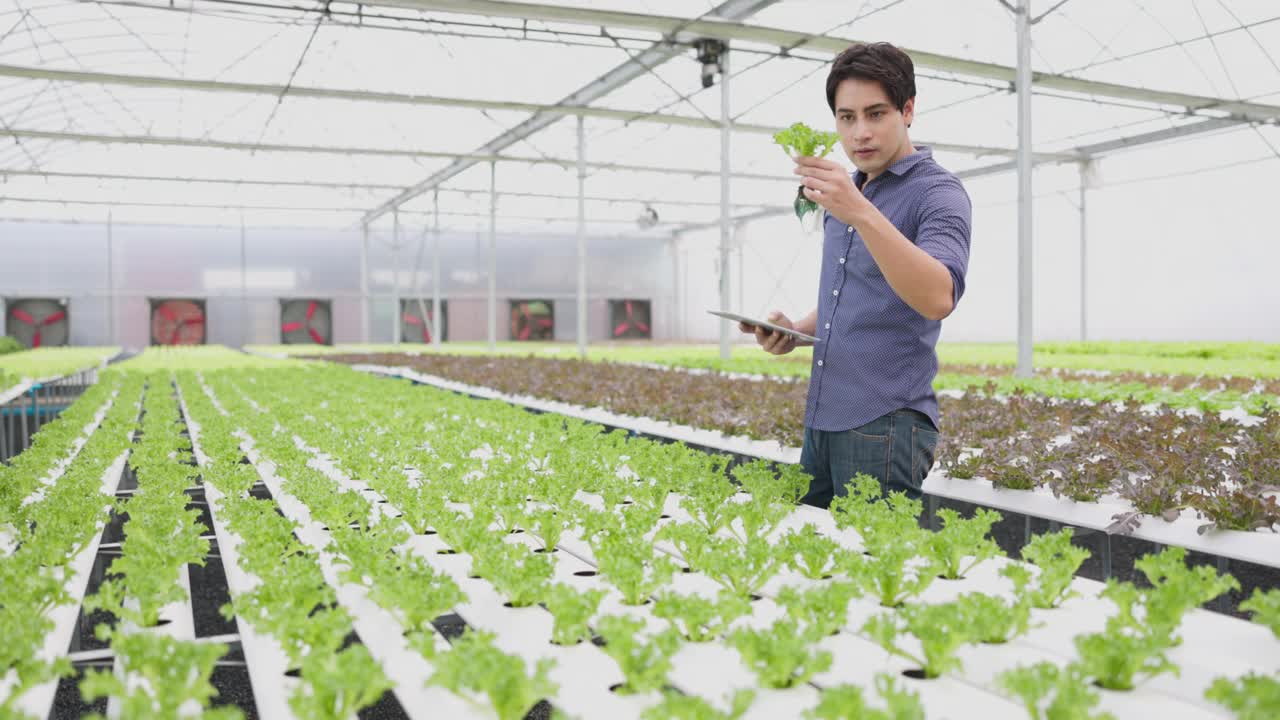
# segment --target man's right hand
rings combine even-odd
[[[739,328],[741,332],[755,335],[757,342],[766,352],[779,355],[788,353],[796,348],[796,339],[792,336],[766,328],[739,322]],[[786,315],[779,311],[771,311],[766,319],[773,324],[792,329],[796,327]]]

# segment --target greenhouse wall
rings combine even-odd
[[[70,300],[71,344],[144,346],[150,343],[150,299],[167,298],[203,299],[206,304],[206,342],[235,345],[281,341],[280,302],[288,297],[331,301],[333,342],[362,341],[360,263],[361,232],[354,230],[246,229],[243,262],[239,228],[111,225],[115,336],[112,340],[108,315],[107,224],[0,222],[0,281],[5,297],[56,297]],[[589,334],[593,341],[609,339],[608,298],[650,300],[654,338],[671,338],[671,261],[668,241],[642,238],[589,238],[588,247]],[[497,235],[497,339],[509,338],[509,299],[550,300],[554,306],[554,339],[570,341],[576,339],[576,238],[552,235],[520,236]],[[398,329],[395,297],[432,299],[431,237],[420,228],[405,228],[396,247],[393,232],[376,230],[369,236],[370,341],[391,342]],[[448,303],[450,340],[486,340],[487,232],[443,233],[441,240],[441,292]]]

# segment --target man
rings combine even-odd
[[[859,472],[878,478],[884,491],[903,491],[917,499],[933,461],[938,435],[938,409],[932,383],[937,371],[936,347],[942,320],[951,313],[963,292],[970,244],[971,203],[959,180],[934,161],[929,147],[913,147],[908,130],[915,114],[914,64],[904,52],[886,43],[852,45],[835,59],[827,80],[826,92],[843,148],[858,170],[850,176],[836,161],[809,157],[796,158],[795,173],[801,176],[805,195],[825,209],[823,255],[817,308],[794,323],[777,310],[768,315],[771,322],[822,338],[814,348],[801,463],[814,478],[803,502],[826,508],[834,497],[847,494],[847,482]],[[754,332],[761,347],[773,354],[791,353],[797,342],[789,336],[742,324],[742,332]]]

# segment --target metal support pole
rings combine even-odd
[[[738,258],[738,313],[746,315],[745,296],[745,235],[742,222],[734,225],[734,231],[733,240],[737,250]]]
[[[246,231],[244,222],[243,213],[240,213],[240,250],[241,320],[240,342],[242,348],[249,343],[249,319],[247,293],[247,262]]]
[[[577,340],[579,357],[585,359],[587,355],[588,335],[587,308],[587,277],[585,211],[585,185],[586,179],[584,118],[580,113],[577,117],[577,216]]]
[[[1082,342],[1087,341],[1088,337],[1087,312],[1087,213],[1086,204],[1089,176],[1091,171],[1090,164],[1087,160],[1079,165],[1080,174],[1079,197],[1078,209],[1079,213],[1080,251],[1080,338]]]
[[[366,344],[370,343],[370,314],[369,291],[369,228],[366,222],[362,227],[362,242],[360,256],[360,281],[361,303],[361,336],[362,342]]]
[[[730,268],[729,263],[731,227],[730,208],[730,78],[728,58],[729,54],[728,42],[726,42],[720,56],[721,107],[720,114],[720,142],[721,146],[720,179],[720,238],[719,242],[720,294],[720,308],[727,309],[730,305]],[[730,336],[730,325],[728,321],[723,320],[719,323],[720,329],[720,359],[729,360],[731,355]]]
[[[1018,0],[1016,17],[1017,39],[1017,66],[1016,75],[1018,135],[1017,156],[1018,188],[1018,322],[1017,377],[1030,377],[1033,372],[1033,324],[1032,201],[1032,136],[1031,131],[1032,85],[1030,17],[1032,0]]]
[[[108,211],[107,226],[106,261],[107,305],[107,323],[108,333],[107,344],[116,346],[116,316],[114,283],[113,218],[111,211]]]
[[[419,241],[412,272],[410,285],[411,289],[409,302],[417,306],[426,330],[429,336],[434,336],[433,321],[427,310],[421,294],[420,266],[426,243],[426,237],[429,232],[425,227],[419,236]],[[397,321],[398,332],[403,337],[403,325],[405,312],[401,309],[397,309],[398,320]]]
[[[688,327],[688,314],[689,286],[689,263],[686,250],[681,266],[682,278],[681,277],[682,289],[681,295],[682,299],[682,338],[689,338]]]
[[[497,325],[496,274],[497,265],[496,260],[496,161],[490,161],[490,208],[488,246],[488,261],[487,332],[488,348],[491,352],[496,351]]]
[[[439,189],[435,188],[433,195],[433,256],[432,277],[433,292],[432,299],[432,345],[438,349],[441,344],[443,327],[441,293],[440,236]]]
[[[397,206],[393,211],[393,233],[394,265],[392,273],[392,281],[393,285],[392,296],[393,306],[391,315],[392,321],[392,344],[398,346],[401,338],[400,325],[401,321],[400,274],[401,260],[400,256],[401,246],[400,225]]]
[[[680,272],[678,250],[678,238],[674,234],[668,241],[668,246],[671,257],[671,286],[672,290],[669,317],[670,317],[669,332],[672,338],[683,338],[681,331],[683,323],[681,313],[680,284]]]

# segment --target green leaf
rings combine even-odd
[[[801,122],[797,122],[773,135],[775,143],[783,147],[789,156],[824,157],[839,143],[839,134],[832,132],[824,132],[816,131]]]
[[[1206,698],[1230,709],[1238,720],[1273,720],[1280,711],[1280,675],[1267,676],[1255,673],[1251,673],[1237,680],[1223,677],[1215,679],[1205,694]]]
[[[825,650],[811,648],[812,640],[797,623],[786,618],[765,629],[742,628],[729,635],[727,640],[730,645],[737,649],[745,664],[755,672],[761,684],[770,688],[788,688],[807,681],[814,675],[830,668],[832,661],[831,653]]]
[[[1004,672],[997,676],[996,683],[1022,702],[1032,720],[1115,720],[1109,712],[1093,712],[1100,699],[1099,694],[1089,686],[1086,675],[1078,665],[1071,665],[1061,668],[1048,662],[1042,662],[1031,666],[1023,666]]]
[[[435,671],[427,683],[441,686],[455,692],[469,690],[485,695],[500,720],[521,720],[535,704],[544,698],[551,698],[558,690],[558,686],[548,678],[554,662],[547,659],[538,661],[531,676],[527,673],[524,661],[518,657],[505,654],[493,644],[494,634],[468,630],[454,642],[450,650],[436,654],[433,661]]]
[[[671,658],[680,646],[679,636],[669,629],[648,638],[642,634],[645,625],[642,620],[626,616],[604,616],[597,622],[597,631],[605,641],[604,652],[616,661],[626,681],[618,691],[625,694],[640,693],[661,689],[667,682],[667,677],[671,669]]]
[[[1280,589],[1272,589],[1265,592],[1260,588],[1255,588],[1253,595],[1246,601],[1240,604],[1239,609],[1253,613],[1252,621],[1269,628],[1280,640]]]

